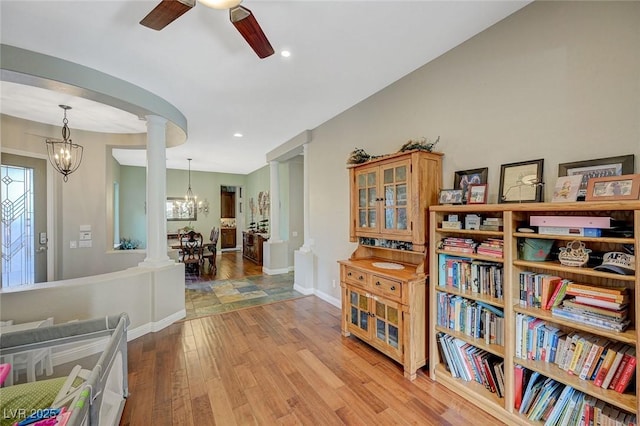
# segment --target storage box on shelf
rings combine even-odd
[[[430,207],[430,273],[432,277],[430,291],[430,321],[437,325],[438,297],[463,297],[468,305],[488,304],[502,310],[504,314],[504,346],[487,346],[485,341],[464,333],[455,333],[439,325],[430,332],[430,373],[432,378],[466,397],[476,405],[508,423],[531,424],[546,419],[552,410],[541,411],[549,405],[540,403],[521,412],[518,405],[524,391],[514,372],[525,370],[531,374],[542,375],[557,392],[540,395],[556,398],[564,388],[570,388],[576,405],[583,407],[592,402],[623,419],[630,419],[638,414],[638,404],[637,363],[634,358],[638,348],[638,313],[635,307],[640,291],[638,273],[627,275],[595,270],[593,262],[581,267],[563,265],[557,259],[558,248],[578,240],[591,250],[595,259],[601,259],[602,253],[623,251],[638,247],[640,236],[590,231],[587,236],[564,232],[560,235],[519,232],[519,228],[530,227],[531,216],[563,216],[572,224],[572,217],[583,216],[596,218],[607,217],[627,225],[627,230],[640,229],[640,201],[623,202],[506,204],[497,205],[435,206]],[[469,345],[504,359],[504,399],[482,385],[455,378],[438,352],[438,333],[447,333]],[[476,287],[468,288],[451,285],[442,275],[450,271],[441,259],[455,256],[470,264],[488,262],[502,264],[504,273],[503,298],[485,294]],[[496,259],[473,253],[446,251],[440,243],[446,238],[473,239],[478,245],[485,240],[503,238],[503,258]],[[502,231],[471,230],[446,228],[441,224],[449,222],[449,215],[455,215],[464,224],[464,216],[472,214],[504,220]],[[553,242],[552,259],[535,261],[519,248],[524,240],[531,238]],[[609,349],[618,356],[616,371],[608,373],[609,387],[595,381],[599,367],[594,359],[599,348],[603,359]],[[594,296],[620,301],[618,308],[598,312],[599,307],[589,304],[587,296]],[[562,359],[551,358],[551,349],[560,351]],[[582,303],[576,303],[575,296],[584,295]],[[638,257],[633,268],[638,271]],[[563,291],[554,296],[556,288]]]
[[[427,299],[425,261],[427,234],[427,207],[436,202],[438,190],[441,186],[441,154],[421,151],[410,151],[390,155],[349,167],[351,203],[350,238],[360,244],[348,260],[339,261],[342,292],[342,332],[344,336],[354,335],[403,365],[405,377],[414,380],[418,369],[426,365],[428,352],[427,345]]]

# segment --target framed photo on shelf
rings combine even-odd
[[[578,201],[584,200],[586,195],[589,178],[626,175],[634,173],[634,154],[597,159],[559,164],[558,176],[582,175],[582,181],[578,193]]]
[[[462,197],[463,203],[467,202],[468,198],[467,190],[469,185],[474,184],[487,184],[488,167],[483,168],[473,169],[468,170],[456,171],[454,174],[454,189],[461,189],[463,192]]]
[[[463,200],[463,191],[460,189],[441,189],[439,195],[439,204],[462,204]]]
[[[470,184],[467,191],[468,195],[467,204],[486,204],[487,200],[487,184]]]
[[[539,202],[543,202],[543,184],[542,180],[544,159],[505,164],[501,165],[500,183],[498,201],[502,203]]]
[[[553,194],[552,202],[574,202],[577,200],[578,192],[580,188],[582,180],[582,175],[573,175],[571,176],[562,176],[557,179]]]
[[[606,201],[629,200],[637,200],[640,194],[640,174],[631,174],[619,176],[596,177],[589,179],[586,194],[586,201]]]

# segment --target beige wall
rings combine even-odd
[[[356,246],[348,241],[348,176],[345,164],[350,152],[357,146],[372,154],[384,154],[397,151],[408,139],[423,137],[433,140],[442,137],[436,149],[444,153],[443,177],[444,187],[452,187],[454,171],[488,166],[489,200],[496,203],[501,164],[543,158],[546,201],[550,198],[559,163],[630,154],[640,155],[640,8],[640,2],[535,2],[461,45],[315,129],[309,151],[311,234],[316,243],[314,250],[318,262],[317,291],[339,299],[339,288],[332,288],[332,280],[339,282],[338,259],[347,258]]]
[[[107,172],[111,164],[111,158],[106,155],[110,146],[144,146],[146,142],[146,135],[129,135],[96,133],[72,129],[72,137],[75,142],[84,146],[83,160],[79,169],[69,176],[68,182],[63,183],[61,174],[50,174],[48,178],[53,186],[50,208],[55,212],[53,229],[49,229],[50,242],[49,249],[56,252],[55,279],[58,280],[95,275],[124,269],[136,265],[144,259],[144,253],[118,253],[108,256],[104,255],[112,245],[112,234],[107,234],[112,218],[107,209],[112,192],[113,175]],[[19,154],[46,157],[45,137],[58,137],[62,133],[60,127],[37,123],[1,115],[1,150]],[[79,225],[91,225],[92,233],[92,247],[71,249],[69,241],[79,239]]]

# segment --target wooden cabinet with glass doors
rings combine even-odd
[[[350,228],[350,240],[360,244],[348,260],[339,260],[342,292],[342,332],[344,336],[354,335],[403,365],[405,378],[415,379],[417,371],[427,363],[427,292],[426,287],[427,207],[436,203],[442,180],[442,154],[415,150],[387,155],[361,164],[349,166],[351,203]]]
[[[354,335],[403,365],[405,378],[415,379],[417,370],[425,365],[427,356],[426,345],[427,332],[426,327],[426,280],[424,275],[418,276],[415,272],[414,266],[409,264],[401,265],[403,269],[389,270],[380,268],[381,263],[370,259],[354,259],[340,261],[342,294],[342,331],[345,336]]]
[[[382,239],[393,242],[392,248],[400,247],[419,252],[425,252],[427,227],[426,222],[426,210],[430,204],[435,203],[441,183],[441,162],[442,154],[419,151],[411,151],[385,156],[350,168],[351,196],[351,216],[350,231],[351,241],[359,241],[358,238]]]

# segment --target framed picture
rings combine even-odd
[[[552,202],[574,202],[577,200],[578,192],[580,188],[582,180],[582,175],[573,175],[571,176],[562,176],[557,179],[553,194]]]
[[[543,185],[542,181],[543,167],[544,159],[529,161],[505,164],[501,165],[500,183],[499,190],[499,203],[536,202],[543,202]]]
[[[640,174],[630,174],[619,176],[596,177],[589,179],[586,194],[586,201],[632,200],[637,200],[640,193]]]
[[[441,189],[439,195],[439,204],[462,204],[463,200],[463,191],[460,189]]]
[[[582,175],[583,176],[577,199],[581,201],[584,200],[587,189],[587,185],[590,178],[598,177],[615,176],[630,174],[634,174],[634,154],[575,162],[559,164],[558,176]]]
[[[192,204],[186,202],[184,197],[167,197],[166,204],[166,215],[167,221],[195,221],[197,218],[197,208]]]
[[[487,198],[487,184],[469,184],[467,193],[468,195],[467,204],[486,204]]]
[[[467,190],[469,185],[474,184],[486,184],[487,182],[488,168],[484,168],[472,169],[469,170],[457,171],[454,174],[454,189],[461,189],[463,192],[463,203],[467,202],[468,198]]]

